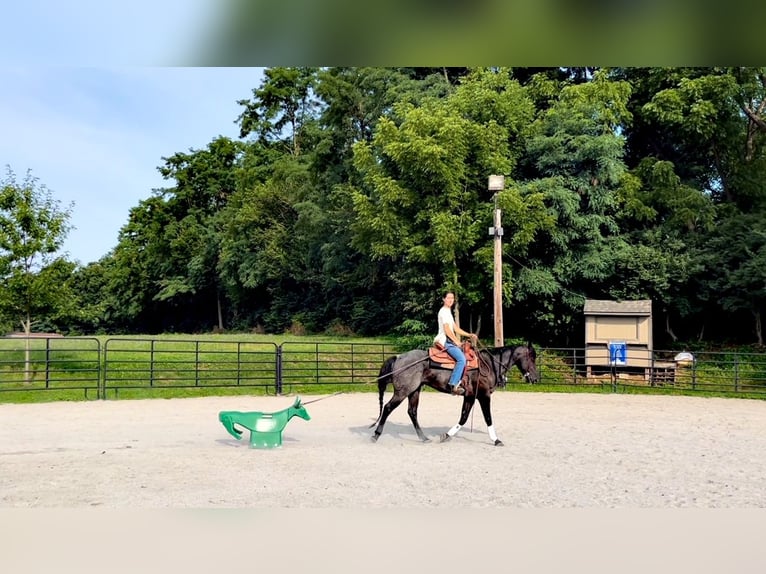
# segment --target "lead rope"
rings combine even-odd
[[[344,394],[344,391],[340,391],[335,393],[334,393],[325,397],[322,397],[305,402],[301,401],[301,405],[305,405],[320,401],[329,398],[342,394]]]

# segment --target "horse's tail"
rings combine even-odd
[[[375,426],[380,418],[383,406],[383,398],[386,388],[392,377],[394,363],[397,359],[397,356],[389,356],[384,362],[379,372],[378,379],[379,401],[379,414],[376,420],[370,427]]]

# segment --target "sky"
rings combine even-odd
[[[106,4],[101,0],[26,0],[22,2],[3,2],[3,31],[0,38],[0,178],[4,179],[9,166],[20,183],[28,172],[50,191],[63,209],[71,205],[71,229],[62,248],[69,259],[85,265],[101,258],[116,246],[120,228],[127,223],[130,209],[152,195],[152,189],[173,186],[157,172],[166,156],[204,148],[219,135],[238,138],[237,118],[243,109],[236,101],[252,97],[252,90],[260,86],[264,68],[188,66],[189,54],[196,54],[226,13],[220,8],[231,0],[113,0]]]
[[[239,130],[236,120],[243,108],[236,101],[249,98],[261,82],[262,68],[142,67],[48,67],[28,65],[1,68],[4,86],[12,88],[0,90],[0,164],[12,168],[19,183],[28,171],[51,192],[62,208],[71,206],[71,229],[63,247],[70,260],[86,264],[98,260],[116,246],[119,229],[127,222],[130,209],[152,195],[152,189],[172,186],[174,182],[164,180],[156,168],[164,164],[162,158],[181,152],[203,149],[219,135],[237,139]]]
[[[198,57],[196,47],[201,44],[207,48],[230,11],[230,6],[241,0],[104,0],[33,0],[13,1],[2,1],[2,34],[0,38],[0,61],[30,64],[64,66],[137,66],[186,65]]]

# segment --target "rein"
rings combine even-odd
[[[488,369],[491,366],[494,376],[495,382],[495,386],[499,385],[503,386],[506,383],[500,384],[500,377],[505,375],[501,372],[504,370],[506,374],[514,364],[512,354],[510,359],[508,365],[503,365],[501,359],[495,357],[489,350],[490,349],[479,342],[480,347],[478,355],[480,359],[479,370],[479,376],[485,376],[482,372],[482,365],[487,365]],[[481,352],[482,350],[486,350],[490,358],[489,362]]]

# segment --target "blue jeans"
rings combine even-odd
[[[466,363],[466,358],[461,348],[449,339],[447,339],[445,348],[447,352],[456,362],[449,380],[449,385],[454,386],[458,385],[464,370]]]

